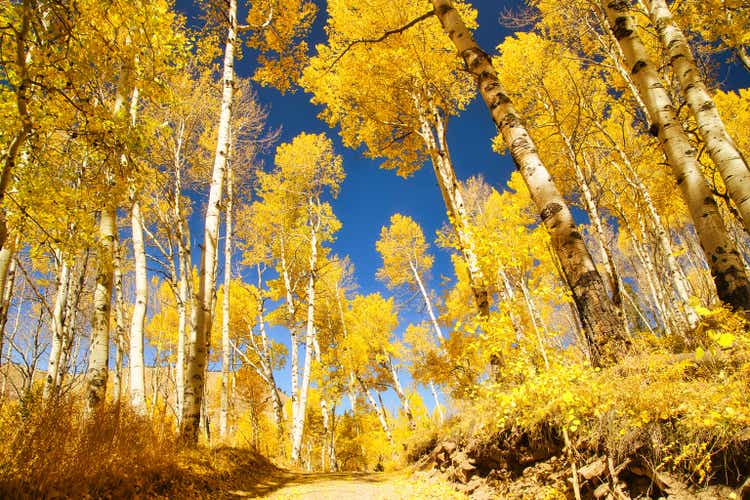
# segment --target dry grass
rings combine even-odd
[[[156,432],[157,426],[123,406],[106,406],[92,415],[86,415],[81,406],[72,400],[63,399],[43,405],[33,398],[29,401],[5,404],[0,410],[0,498],[105,498],[166,497],[197,498],[220,497],[240,485],[249,491],[259,484],[262,476],[274,473],[275,467],[252,451],[223,448],[219,449],[184,450],[179,447],[176,438],[171,431]]]

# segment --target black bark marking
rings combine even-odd
[[[616,18],[613,26],[612,31],[617,40],[621,40],[628,37],[633,33],[632,29],[628,28],[628,17],[623,16]]]
[[[617,12],[623,12],[628,10],[629,6],[629,2],[625,0],[616,0],[611,2],[606,6],[609,8]]]
[[[601,277],[597,271],[592,271],[584,272],[578,279],[573,286],[576,288],[587,288],[594,284],[600,284]]]
[[[643,60],[638,60],[634,65],[631,71],[632,74],[635,75],[647,66],[647,63]]]
[[[541,221],[545,222],[552,217],[558,213],[563,210],[563,206],[559,203],[553,202],[546,206],[540,213]]]
[[[499,125],[501,128],[506,127],[512,128],[517,126],[521,123],[519,119],[514,113],[509,113],[504,116]],[[512,146],[511,144],[511,149],[518,147],[522,147],[525,145],[521,142],[528,142],[528,140],[524,138],[519,138],[514,140]]]
[[[650,127],[649,128],[649,133],[654,137],[658,137],[660,128],[660,125],[657,123],[652,123]]]
[[[442,17],[452,10],[454,10],[452,6],[449,4],[444,4],[439,6],[436,10],[438,17]]]
[[[673,64],[678,60],[681,58],[683,58],[686,56],[683,54],[677,54],[673,56],[672,56],[670,60],[670,63]]]
[[[710,100],[705,102],[700,106],[700,111],[707,111],[712,109],[715,108],[715,104],[711,101]]]

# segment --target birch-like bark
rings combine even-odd
[[[192,270],[190,264],[190,234],[182,213],[182,134],[185,124],[181,124],[175,151],[174,171],[175,175],[174,200],[174,217],[177,235],[178,255],[177,263],[179,271],[177,310],[178,316],[177,355],[175,373],[175,393],[177,421],[179,426],[182,419],[185,382],[185,349],[188,320],[192,313],[192,297],[190,283]]]
[[[262,367],[269,387],[277,432],[278,444],[283,442],[284,425],[283,404],[281,400],[280,393],[273,371],[273,360],[267,333],[265,327],[265,310],[264,301],[261,292],[263,284],[262,274],[260,265],[257,265],[258,287],[257,313],[258,325],[261,341],[261,351],[259,354],[262,360]]]
[[[68,300],[66,305],[64,342],[61,354],[54,387],[61,388],[65,377],[69,369],[71,361],[71,352],[76,335],[76,326],[80,301],[84,287],[89,260],[90,250],[85,249],[82,261],[76,268],[76,278],[72,283],[72,287],[68,294]],[[73,362],[77,361],[77,354],[73,354]]]
[[[315,285],[317,277],[317,256],[318,248],[317,232],[320,226],[320,219],[310,220],[310,254],[308,270],[309,274],[306,294],[307,298],[307,314],[305,340],[305,353],[303,373],[303,378],[301,383],[297,414],[293,422],[292,445],[292,452],[291,459],[298,462],[304,433],[307,399],[310,381],[316,332],[314,323],[315,301]],[[310,200],[308,209],[313,210],[314,204]]]
[[[606,13],[613,33],[621,47],[634,80],[654,122],[662,148],[672,169],[689,210],[707,262],[714,280],[719,298],[732,307],[741,311],[750,310],[750,284],[744,270],[740,256],[730,239],[714,199],[696,157],[697,151],[693,148],[676,115],[676,109],[645,49],[637,30],[637,25],[629,10],[630,2],[626,0],[603,0],[601,6]]]
[[[416,424],[406,395],[401,384],[397,369],[396,368],[390,355],[387,355],[388,362],[387,360],[388,367],[391,377],[393,383],[393,387],[397,395],[408,420],[410,430],[416,429]]]
[[[113,281],[113,257],[116,238],[116,210],[114,206],[107,206],[101,211],[100,218],[97,259],[97,273],[94,294],[94,309],[89,350],[89,360],[86,378],[87,410],[92,411],[98,407],[105,399],[108,374],[110,334],[110,316]]]
[[[3,362],[2,357],[3,347],[5,339],[5,329],[13,292],[15,280],[15,254],[19,241],[18,237],[9,240],[0,250],[0,291],[2,294],[0,297],[0,367]]]
[[[550,233],[552,245],[561,263],[562,269],[585,327],[593,364],[599,365],[626,350],[629,344],[598,272],[580,234],[567,204],[538,155],[534,144],[499,80],[490,58],[477,44],[450,0],[431,0],[435,13],[466,64],[467,69],[477,78],[478,87],[495,123],[502,135],[540,213],[541,218]]]
[[[205,385],[205,373],[207,362],[215,294],[218,235],[220,221],[221,201],[227,160],[230,144],[230,128],[234,87],[234,48],[237,36],[237,0],[229,0],[227,15],[229,23],[224,58],[223,81],[223,90],[216,148],[204,228],[203,249],[199,279],[193,312],[194,320],[188,345],[187,374],[180,431],[182,438],[187,444],[196,445]]]
[[[226,438],[229,410],[229,375],[231,360],[230,333],[230,300],[232,255],[233,217],[233,190],[232,165],[228,162],[227,173],[225,225],[224,270],[224,293],[222,307],[222,361],[220,415],[219,422],[219,433],[222,438]]]
[[[143,227],[144,223],[139,200],[135,198],[132,205],[131,215],[132,238],[134,257],[135,283],[135,303],[133,309],[130,328],[129,369],[130,404],[139,415],[146,415],[144,355],[144,330],[148,298],[148,280]],[[154,393],[154,404],[156,398]]]
[[[325,466],[328,453],[329,435],[331,431],[329,421],[329,415],[327,405],[327,400],[321,397],[320,402],[321,414],[323,429],[323,435],[321,447],[321,470],[325,472],[326,468]]]
[[[357,379],[362,391],[366,396],[368,402],[377,415],[382,428],[389,442],[393,443],[392,433],[388,423],[384,408],[377,402],[361,378],[357,375]]]
[[[706,144],[706,150],[719,171],[727,188],[727,192],[734,203],[743,222],[746,232],[750,233],[750,170],[747,162],[728,132],[697,66],[686,37],[675,22],[665,0],[648,0],[648,9],[651,20],[656,28],[663,46],[669,55],[670,63],[679,83],[683,95],[698,125],[698,130]]]
[[[532,325],[546,369],[549,370],[550,366],[546,350],[541,333],[539,329],[540,324],[546,331],[546,329],[532,298],[523,276],[520,280],[520,287],[531,321]]]
[[[613,162],[613,166],[619,170],[625,180],[642,199],[657,237],[657,243],[666,262],[672,285],[680,307],[686,318],[689,328],[694,329],[698,325],[699,317],[689,302],[688,286],[685,279],[679,271],[668,235],[660,216],[655,207],[649,191],[626,153],[607,129],[596,120],[595,125],[598,129],[608,140],[623,163],[624,169],[619,168],[617,164]]]
[[[456,177],[447,143],[445,120],[439,111],[431,106],[430,112],[434,121],[435,131],[427,115],[427,111],[419,104],[419,100],[416,96],[414,100],[418,110],[421,130],[420,134],[428,150],[437,182],[440,188],[450,222],[456,234],[460,251],[466,264],[472,290],[477,308],[482,316],[487,316],[489,312],[489,300],[486,281],[480,267],[473,240],[469,232],[469,220],[460,187]]]
[[[65,316],[69,290],[70,286],[70,268],[62,251],[55,252],[60,268],[57,281],[57,288],[53,310],[52,325],[52,341],[47,370],[47,374],[43,391],[43,398],[46,402],[58,389],[55,385],[60,367],[60,361],[61,355],[65,341]],[[2,253],[0,250],[0,258],[2,258]],[[0,266],[4,263],[0,262]]]
[[[113,265],[114,311],[115,321],[115,333],[114,337],[115,359],[113,389],[113,401],[119,404],[121,399],[122,379],[123,353],[126,327],[125,322],[125,303],[123,289],[122,260],[122,249],[116,239],[115,242],[114,256]]]
[[[441,404],[439,398],[435,384],[431,381],[429,384],[430,389],[435,405],[435,410],[438,415],[438,420],[441,425],[444,421],[444,412]]]
[[[292,418],[293,425],[292,432],[292,443],[294,440],[295,430],[294,425],[299,419],[299,364],[298,341],[298,328],[296,322],[296,308],[290,276],[286,258],[286,248],[284,234],[279,235],[280,251],[280,262],[281,266],[286,298],[286,304],[290,338],[291,378]],[[297,457],[292,460],[299,461],[299,449]]]
[[[445,338],[439,324],[431,303],[429,296],[417,269],[415,263],[409,262],[410,266],[419,289],[425,303],[426,308],[436,336],[441,345],[445,340]]]
[[[352,416],[356,414],[356,387],[354,374],[350,372],[347,385],[347,397],[349,401],[352,413]],[[348,330],[346,324],[340,289],[337,282],[335,293],[336,293],[337,307],[339,313],[339,317],[342,329],[342,335],[345,340],[348,336]]]

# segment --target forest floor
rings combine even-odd
[[[437,479],[411,475],[405,472],[391,473],[361,473],[353,472],[331,473],[298,473],[280,470],[261,480],[250,490],[236,490],[227,492],[231,497],[238,498],[307,499],[330,499],[340,500],[354,498],[360,500],[381,499],[385,500],[398,499],[463,499],[467,497],[457,492],[446,482]]]
[[[140,492],[142,496],[160,498],[206,498],[237,499],[242,498],[366,500],[431,499],[466,499],[467,497],[456,490],[453,484],[443,478],[421,472],[406,470],[395,472],[372,472],[307,473],[280,469],[253,451],[223,447],[216,449],[184,450],[175,465],[155,476]]]

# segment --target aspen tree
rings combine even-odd
[[[198,283],[195,292],[195,304],[189,340],[187,344],[187,365],[186,382],[183,399],[183,412],[180,425],[180,434],[186,442],[193,445],[197,443],[201,409],[203,402],[205,379],[215,294],[219,223],[223,186],[230,144],[230,128],[234,87],[235,44],[237,43],[237,0],[230,0],[225,13],[228,22],[224,53],[222,84],[222,97],[217,139],[205,219],[203,246]]]
[[[474,239],[468,230],[468,216],[447,142],[447,130],[449,119],[467,106],[471,96],[471,81],[457,66],[457,61],[443,47],[450,44],[434,24],[408,22],[424,12],[423,4],[420,0],[380,1],[368,7],[375,17],[367,22],[361,22],[361,13],[342,1],[329,2],[328,45],[318,47],[319,52],[304,73],[302,85],[314,94],[312,101],[327,106],[321,115],[331,126],[340,125],[343,142],[350,147],[367,146],[367,156],[386,159],[382,167],[396,170],[399,176],[409,177],[429,158],[445,205],[446,212],[457,241],[457,248],[467,263],[475,302],[480,314],[486,316],[490,310],[486,281],[478,264]],[[374,38],[372,34],[393,29],[391,38]],[[374,74],[376,78],[361,79],[361,74]],[[399,30],[394,28],[408,24],[410,28]],[[406,47],[410,57],[402,57]]]
[[[230,161],[227,166],[226,200],[225,209],[225,236],[224,259],[224,294],[222,304],[222,360],[219,432],[222,438],[227,437],[229,408],[229,375],[231,359],[230,332],[230,326],[231,288],[230,284],[232,277],[233,227],[233,208],[234,196],[233,169]]]
[[[728,194],[735,204],[743,222],[746,232],[750,233],[750,172],[747,162],[728,132],[698,68],[687,40],[681,29],[676,24],[665,0],[647,0],[650,18],[658,33],[663,47],[668,53],[673,72],[679,82],[681,91],[698,125],[698,130],[706,144],[707,152],[718,169],[726,185]]]
[[[675,108],[653,64],[650,60],[639,35],[635,20],[629,11],[630,2],[625,0],[601,3],[601,8],[606,13],[613,33],[622,49],[640,94],[649,111],[665,154],[688,207],[714,280],[719,298],[739,311],[750,310],[750,284],[744,270],[739,253],[730,239],[714,198],[708,186],[697,158],[697,154],[677,118]]]
[[[434,11],[468,69],[476,78],[479,91],[514,160],[528,187],[532,197],[540,212],[540,217],[550,232],[552,245],[561,265],[586,331],[593,364],[598,365],[608,362],[625,350],[628,343],[600,276],[577,228],[569,208],[547,169],[538,156],[536,148],[500,81],[489,57],[476,43],[459,13],[453,6],[451,0],[431,0]]]

